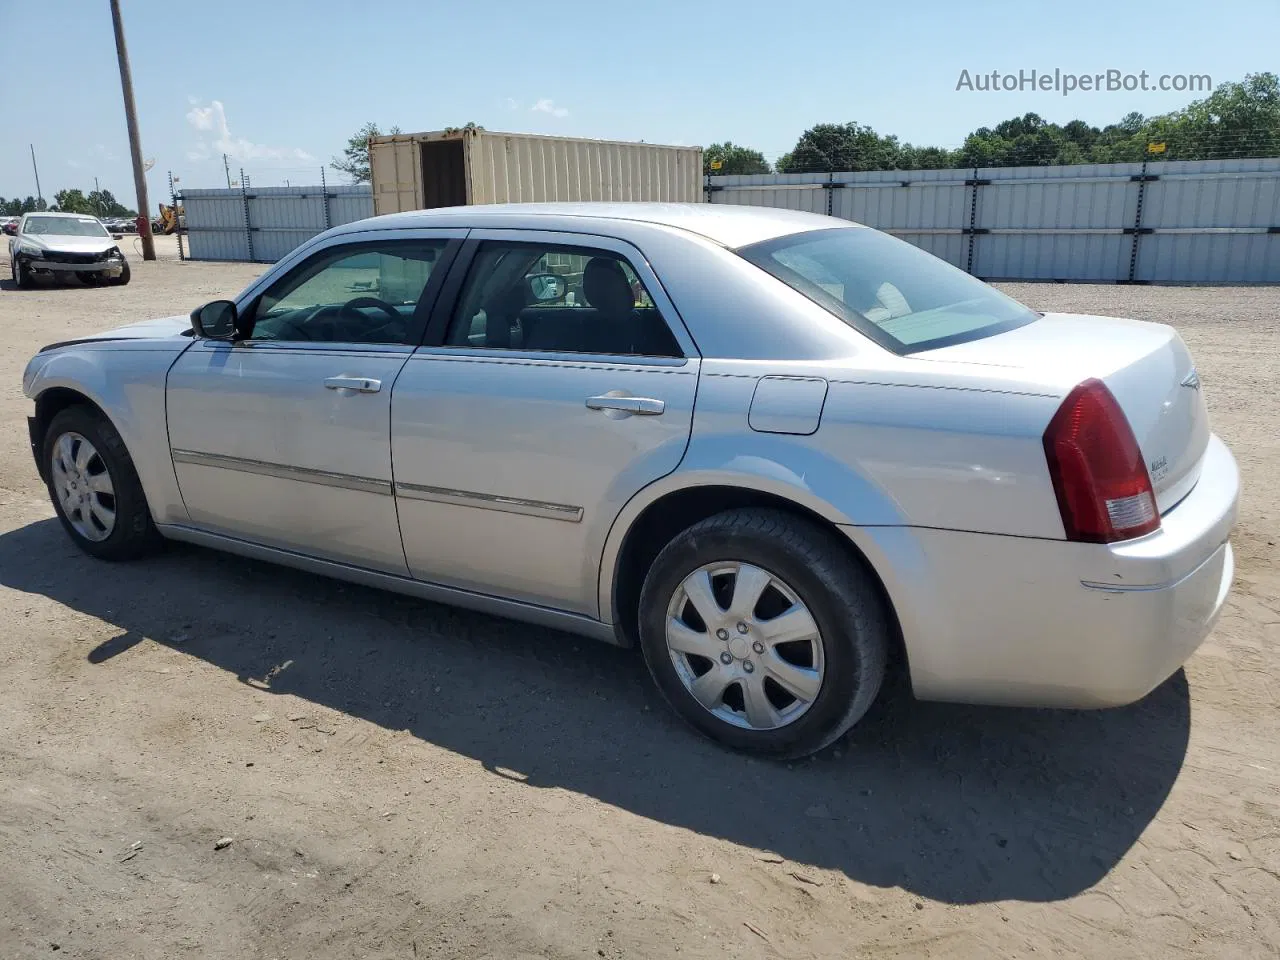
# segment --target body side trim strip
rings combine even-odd
[[[212,454],[175,448],[171,453],[175,465],[179,463],[230,470],[283,479],[353,490],[382,495],[392,495],[392,485],[390,481],[280,464],[252,459]]]
[[[404,498],[452,504],[571,522],[580,522],[584,512],[582,507],[492,494],[487,494],[401,482],[395,484],[395,494]]]
[[[395,495],[409,499],[445,503],[571,522],[580,522],[584,512],[582,507],[578,506],[400,482],[393,484],[389,481],[243,458],[179,449],[173,449],[173,462],[230,470],[283,479],[335,487],[382,495]]]

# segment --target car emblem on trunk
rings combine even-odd
[[[1197,372],[1194,368],[1180,381],[1180,385],[1186,387],[1197,390],[1200,390],[1200,380]]]

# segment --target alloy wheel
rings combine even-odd
[[[724,561],[703,565],[685,577],[671,598],[666,615],[666,641],[671,660],[684,687],[704,709],[733,726],[751,730],[770,730],[789,725],[806,713],[819,695],[825,674],[822,638],[816,620],[794,589],[774,573],[752,564]]]
[[[98,542],[106,540],[116,527],[116,501],[113,483],[105,462],[94,446],[80,433],[68,432],[59,436],[54,446],[50,467],[53,489],[67,519],[76,532],[88,540]]]

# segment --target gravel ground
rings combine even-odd
[[[1280,950],[1280,660],[1280,588],[1276,472],[1280,467],[1280,290],[1013,285],[1004,288],[1037,308],[1125,315],[1174,323],[1195,352],[1216,428],[1237,453],[1245,480],[1235,591],[1218,629],[1185,669],[1136,706],[1094,714],[921,704],[894,690],[835,752],[792,766],[749,761],[701,742],[660,706],[636,655],[551,632],[339,584],[182,546],[137,565],[100,565],[77,553],[58,528],[27,451],[21,367],[41,344],[237,293],[260,266],[137,262],[127,288],[0,291],[0,893],[0,957],[153,958],[501,958],[1130,956],[1275,957]]]

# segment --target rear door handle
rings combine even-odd
[[[378,393],[381,388],[381,381],[377,379],[357,377],[336,376],[324,379],[324,386],[329,389],[336,390],[348,390],[363,393]]]
[[[604,395],[587,398],[586,403],[587,408],[595,410],[613,410],[635,415],[661,415],[665,409],[665,402],[658,399],[638,397],[610,395]]]

